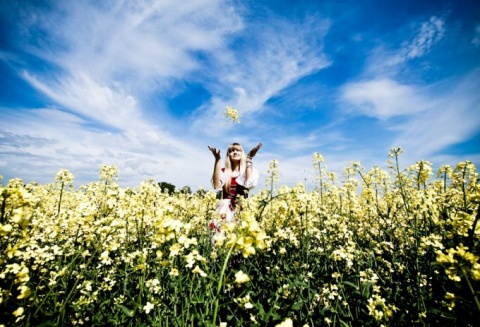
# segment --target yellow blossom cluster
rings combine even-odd
[[[102,167],[99,180],[74,189],[74,175],[64,169],[58,172],[52,184],[23,183],[21,179],[12,179],[0,188],[0,303],[3,307],[0,319],[13,326],[49,324],[52,318],[57,325],[104,325],[113,322],[119,325],[169,325],[173,326],[229,324],[235,316],[239,325],[307,326],[328,325],[341,321],[343,325],[407,325],[413,322],[440,321],[447,318],[468,326],[470,317],[456,313],[472,312],[475,317],[480,275],[479,250],[480,235],[478,174],[472,162],[461,162],[454,169],[444,165],[434,176],[431,162],[420,161],[403,171],[398,168],[399,148],[391,152],[390,172],[374,167],[368,171],[357,161],[345,169],[340,183],[334,173],[326,171],[323,156],[317,153],[313,156],[315,188],[310,190],[302,183],[291,186],[272,187],[278,180],[278,161],[272,161],[269,172],[271,185],[239,203],[234,222],[222,225],[222,231],[213,242],[208,223],[216,218],[216,193],[208,191],[194,193],[162,191],[156,182],[148,180],[133,188],[123,188],[118,185],[119,170],[114,165]]]
[[[462,243],[455,248],[450,248],[445,253],[440,250],[437,251],[437,263],[445,267],[445,271],[449,279],[457,282],[461,281],[462,276],[473,279],[475,281],[480,281],[480,255],[469,252],[469,248],[464,246]]]
[[[240,122],[240,116],[237,110],[232,107],[233,106],[227,105],[225,110],[224,113],[225,117],[230,121],[235,124],[235,123],[239,124]]]

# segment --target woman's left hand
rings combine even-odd
[[[247,157],[253,158],[261,147],[262,147],[262,143],[259,143],[259,144],[248,152]]]

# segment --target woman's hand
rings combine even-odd
[[[259,143],[259,144],[248,152],[247,157],[252,158],[255,156],[258,151],[262,146],[262,143]]]
[[[220,150],[218,150],[215,148],[208,146],[209,150],[211,151],[214,156],[216,161],[220,160],[221,159]]]

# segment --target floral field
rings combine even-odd
[[[7,326],[407,326],[478,326],[480,314],[480,234],[479,219],[480,187],[476,167],[470,162],[460,162],[456,167],[442,166],[435,173],[430,162],[420,161],[411,167],[401,168],[399,163],[400,149],[391,149],[387,171],[376,167],[366,169],[354,162],[339,177],[327,170],[322,157],[317,153],[312,156],[317,188],[307,191],[302,183],[292,187],[278,186],[278,162],[273,160],[266,175],[267,186],[242,202],[234,224],[223,224],[221,233],[212,236],[210,221],[222,222],[215,212],[216,192],[207,191],[167,193],[155,181],[146,181],[134,188],[120,188],[117,182],[119,172],[115,166],[103,166],[98,181],[74,189],[73,175],[65,170],[58,171],[53,184],[24,183],[20,178],[4,182],[0,188],[0,325]]]

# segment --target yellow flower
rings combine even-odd
[[[12,313],[15,317],[17,317],[22,316],[24,312],[24,308],[22,307],[20,307]]]
[[[445,299],[450,300],[456,299],[455,298],[455,294],[448,292],[446,292]]]
[[[74,175],[72,173],[65,169],[60,169],[62,170],[58,171],[55,177],[55,179],[56,183],[61,184],[66,184],[64,185],[70,184],[72,183],[74,179]]]
[[[275,325],[275,327],[293,327],[293,323],[292,319],[288,318],[287,319],[282,322],[282,323]]]
[[[170,257],[178,255],[182,249],[181,245],[178,243],[173,244],[170,248],[170,255],[169,255]]]
[[[206,277],[207,275],[198,265],[191,271],[195,274],[198,274],[203,277]]]
[[[147,314],[154,308],[154,304],[151,303],[147,301],[146,305],[143,308],[143,309]]]
[[[22,299],[26,298],[30,296],[31,292],[28,286],[24,285],[20,285],[18,288],[19,292],[20,290],[20,295],[16,298],[18,299]]]
[[[12,230],[13,228],[11,224],[1,225],[0,223],[0,236],[3,236],[9,234]]]
[[[242,284],[248,282],[250,280],[249,276],[244,273],[240,269],[235,275],[235,282],[238,284]]]
[[[225,117],[233,123],[240,123],[238,111],[229,105],[227,105],[227,106],[224,113]]]

